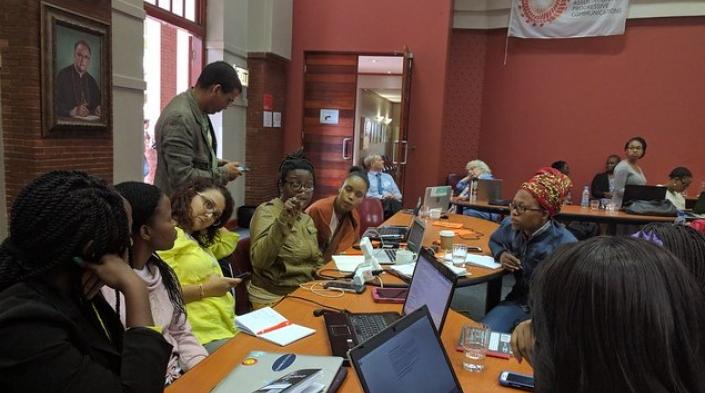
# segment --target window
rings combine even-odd
[[[205,18],[206,0],[145,0],[144,8],[148,15],[155,18],[169,23],[175,26],[187,30],[197,37],[203,38],[205,34]]]

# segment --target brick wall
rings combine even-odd
[[[278,167],[284,155],[284,148],[283,129],[286,119],[282,118],[282,128],[263,128],[263,94],[269,94],[273,95],[273,111],[283,112],[286,105],[288,60],[271,53],[249,53],[248,58],[249,79],[248,96],[246,144],[246,161],[253,170],[246,175],[245,192],[245,205],[256,205],[278,196],[277,179]]]
[[[165,23],[161,23],[161,54],[160,101],[160,111],[165,107],[177,93],[177,87],[176,83],[177,75],[177,29],[174,27]]]
[[[0,39],[8,40],[8,46],[3,52],[3,66],[0,72],[3,129],[7,203],[9,207],[17,194],[27,183],[40,174],[57,169],[71,169],[82,170],[111,182],[113,169],[112,125],[108,131],[80,137],[63,138],[59,137],[42,138],[41,87],[41,66],[40,1],[2,0],[0,4]],[[82,7],[79,1],[51,1],[60,6],[110,23],[110,1],[101,0],[87,8]]]

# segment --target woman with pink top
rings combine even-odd
[[[176,236],[175,223],[172,218],[170,199],[155,186],[138,182],[124,182],[116,186],[117,190],[132,205],[132,246],[130,250],[130,264],[135,272],[145,281],[149,290],[149,297],[155,325],[163,329],[163,334],[168,343],[174,347],[166,372],[166,384],[171,383],[209,355],[192,333],[190,324],[187,320],[180,286],[174,271],[154,252],[158,250],[167,250],[173,247]],[[119,310],[122,318],[124,318],[124,310],[119,305],[122,299],[116,299],[114,290],[104,288],[103,293],[107,301]]]

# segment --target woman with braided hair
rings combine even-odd
[[[172,268],[155,253],[160,250],[168,250],[174,247],[176,236],[175,223],[172,217],[170,199],[158,187],[140,182],[124,182],[115,186],[118,191],[132,206],[132,237],[133,243],[130,249],[130,264],[133,269],[147,284],[152,312],[155,323],[163,328],[163,336],[173,346],[172,355],[166,371],[166,384],[171,383],[208,356],[206,351],[193,335],[190,323],[186,320],[186,313],[180,285],[176,275]],[[102,291],[108,303],[119,305],[115,291],[104,287]],[[117,307],[124,322],[124,308]]]
[[[255,309],[273,304],[287,294],[295,290],[301,284],[315,279],[315,272],[324,262],[318,243],[316,227],[311,217],[304,210],[311,200],[314,188],[315,180],[313,165],[300,150],[284,158],[279,168],[279,184],[280,196],[258,206],[252,218],[250,227],[251,235],[251,245],[250,252],[253,269],[252,279],[248,286],[249,299]]]
[[[164,374],[172,348],[155,328],[150,307],[147,287],[125,261],[129,242],[129,205],[100,179],[78,172],[56,171],[40,176],[23,189],[17,197],[11,210],[10,233],[0,247],[0,382],[3,392],[162,392],[164,383]],[[126,331],[118,316],[99,293],[103,284],[120,291],[124,296]]]
[[[705,235],[688,226],[668,223],[652,223],[646,225],[638,232],[631,236],[648,240],[666,249],[675,255],[683,264],[696,280],[700,287],[705,291]]]

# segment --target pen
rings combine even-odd
[[[288,320],[286,320],[279,323],[269,327],[263,329],[257,332],[256,333],[257,336],[276,330],[290,325],[292,324],[292,322]]]

